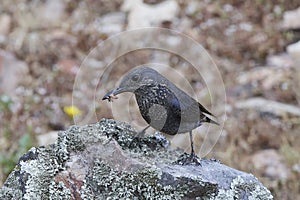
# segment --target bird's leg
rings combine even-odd
[[[134,137],[131,142],[130,141],[129,147],[132,147],[133,143],[140,137],[144,135],[146,131],[150,126],[149,124],[147,127],[146,127],[142,130],[136,133]]]
[[[191,155],[190,153],[191,158],[194,157],[195,157],[195,155],[193,141],[192,131],[189,132],[189,133],[191,145]]]
[[[202,166],[201,165],[200,160],[195,153],[194,148],[193,142],[192,131],[189,132],[190,137],[191,147],[191,152],[190,156],[187,160],[186,164],[193,164]]]
[[[193,143],[192,131],[189,132],[190,137],[191,147],[191,154],[189,155],[186,153],[185,153],[182,155],[180,157],[177,161],[175,161],[176,164],[185,165],[192,165],[201,166],[200,157],[199,159],[195,153]]]
[[[149,125],[142,130],[138,132],[137,133],[134,137],[136,138],[137,137],[145,136],[143,135],[147,132],[145,131],[151,126]]]

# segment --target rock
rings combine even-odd
[[[287,47],[287,51],[289,54],[291,56],[296,59],[299,58],[300,54],[300,41],[297,42],[292,44],[291,44]]]
[[[112,13],[108,13],[96,19],[94,23],[93,24],[94,28],[100,33],[103,33],[109,35],[113,35],[122,32],[124,28],[124,25],[126,21],[126,16],[124,12],[110,12]]]
[[[174,164],[180,155],[185,156],[182,151],[168,149],[169,143],[163,136],[157,134],[141,138],[134,138],[135,131],[128,124],[107,119],[103,119],[99,123],[83,126],[72,126],[68,130],[60,132],[56,143],[49,146],[34,148],[20,158],[19,163],[8,177],[0,191],[0,199],[109,199],[226,199],[273,199],[270,191],[259,182],[253,175],[233,169],[214,160],[201,160],[201,166]]]
[[[254,109],[260,112],[269,113],[271,113],[276,116],[280,117],[284,117],[290,115],[297,117],[300,117],[300,108],[296,106],[291,105],[278,102],[257,97],[258,98],[252,98],[245,100],[237,101],[235,105],[236,108],[243,109],[249,109],[253,110]]]
[[[57,29],[47,33],[45,36],[45,40],[48,44],[52,43],[56,43],[61,45],[62,44],[69,46],[73,48],[76,47],[77,43],[78,43],[78,39],[74,36],[70,34],[69,34],[64,31]]]
[[[152,26],[160,26],[162,22],[167,21],[171,21],[175,18],[179,11],[179,7],[177,2],[174,0],[167,0],[155,5],[150,5],[146,4],[141,0],[126,0],[123,4],[121,10],[129,13],[128,16],[128,25],[127,30],[139,28],[144,28]]]
[[[286,52],[278,55],[271,55],[267,57],[267,64],[268,66],[272,66],[280,68],[291,68],[293,64],[293,60]]]
[[[294,170],[292,171],[297,173],[300,174],[300,162],[298,162],[298,163],[293,165],[292,169]]]
[[[15,90],[24,77],[28,74],[29,69],[26,63],[20,60],[19,60],[11,53],[0,49],[0,94],[3,93],[10,96],[15,94]]]
[[[77,61],[73,59],[65,58],[61,59],[55,64],[55,65],[59,70],[68,75],[76,76],[76,75],[79,70],[79,65]]]
[[[268,99],[273,100],[286,102],[290,103],[294,103],[296,94],[293,90],[293,85],[292,80],[293,74],[290,68],[282,67],[284,66],[278,67],[272,67],[264,66],[262,67],[258,67],[254,68],[249,71],[243,72],[237,77],[237,86],[230,88],[231,92],[232,93],[243,98],[248,98],[254,96],[262,96]]]
[[[197,1],[190,1],[188,2],[187,3],[187,4],[185,8],[185,14],[188,16],[195,16],[197,13],[198,15],[201,10],[201,2]]]
[[[47,48],[48,49],[44,49],[44,51],[40,51],[47,55],[50,52],[55,52],[55,56],[56,55],[60,58],[71,58],[75,55],[73,55],[76,50],[75,50],[78,43],[78,38],[71,34],[61,29],[52,29],[42,34],[43,39],[43,43],[42,41],[43,46]],[[26,45],[30,47],[30,42]],[[36,49],[40,49],[38,47],[38,45]],[[38,50],[37,54],[40,53]],[[40,56],[44,56],[46,55],[42,55]]]
[[[237,80],[239,85],[244,84],[248,84],[250,83],[254,85],[259,85],[262,89],[267,90],[269,90],[275,87],[280,87],[280,85],[289,80],[291,76],[291,72],[289,70],[282,68],[261,67],[257,67],[247,72],[242,73],[238,76]]]
[[[7,14],[0,14],[0,44],[5,44],[7,42],[7,38],[11,30],[12,20],[11,16]]]
[[[229,132],[235,136],[237,131],[239,133],[238,146],[240,146],[247,152],[252,152],[261,150],[261,148],[276,149],[282,148],[282,145],[286,142],[282,135],[289,132],[290,128],[299,125],[300,115],[300,109],[295,105],[288,104],[262,98],[255,97],[257,98],[251,98],[244,100],[240,100],[236,102],[232,102],[233,108],[231,112],[232,120],[228,120],[229,124],[228,123]],[[235,119],[239,119],[238,121]]]
[[[46,1],[45,3],[41,4],[39,9],[36,9],[36,16],[40,16],[39,17],[41,21],[42,22],[48,25],[49,28],[49,25],[56,25],[63,22],[64,21],[63,19],[65,14],[65,10],[66,4],[64,1],[56,0],[52,0],[50,1]]]
[[[295,92],[297,96],[297,100],[299,105],[300,105],[300,92],[299,94],[300,88],[300,41],[299,41],[296,43],[292,44],[287,47],[287,51],[290,56],[292,57],[293,61],[293,66],[294,70],[293,77],[293,89]]]
[[[300,19],[299,21],[300,15],[300,7],[294,10],[288,11],[286,11],[283,16],[282,28],[285,29],[299,29],[300,27]]]
[[[6,14],[1,14],[0,17],[0,36],[2,35],[7,36],[9,34],[11,27],[11,22],[12,20],[10,15]]]
[[[52,131],[50,132],[49,132],[45,134],[41,134],[36,136],[38,145],[41,146],[45,146],[51,144],[53,144],[57,139],[58,135],[58,131]]]
[[[289,177],[290,173],[290,171],[286,165],[284,163],[283,158],[282,156],[278,154],[278,152],[273,149],[266,149],[268,150],[263,150],[258,152],[254,154],[251,160],[253,166],[256,171],[260,171],[260,173],[264,175],[263,176],[271,178],[273,180],[285,180]]]

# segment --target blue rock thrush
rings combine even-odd
[[[112,90],[105,95],[102,100],[107,100],[111,101],[117,95],[124,92],[131,92],[135,94],[136,100],[142,116],[149,125],[139,133],[143,134],[150,126],[159,131],[166,134],[172,135],[189,132],[191,145],[191,152],[189,162],[198,162],[197,156],[195,155],[192,134],[192,130],[200,126],[203,122],[219,124],[210,118],[210,116],[214,116],[207,109],[186,93],[180,89],[162,75],[153,69],[148,67],[143,66],[130,70],[123,78],[118,88]]]

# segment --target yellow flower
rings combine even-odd
[[[66,106],[63,108],[64,111],[69,117],[74,118],[76,116],[81,115],[82,112],[78,107],[74,106]]]

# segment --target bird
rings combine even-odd
[[[189,132],[191,148],[191,152],[189,158],[190,162],[198,162],[194,149],[192,131],[204,123],[210,123],[220,125],[211,118],[216,117],[197,101],[157,71],[147,66],[140,66],[132,69],[124,75],[118,87],[111,90],[103,96],[102,100],[106,100],[111,101],[118,98],[117,95],[126,92],[130,92],[134,94],[141,114],[144,119],[149,125],[138,134],[144,134],[145,132],[150,126],[160,132],[170,135],[174,135]]]

